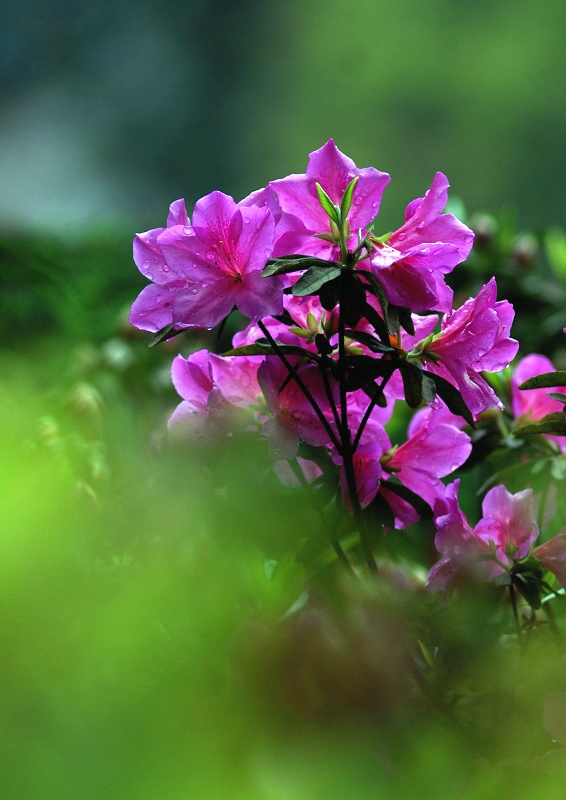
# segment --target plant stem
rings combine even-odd
[[[509,592],[512,609],[518,637],[520,648],[523,653],[525,652],[525,644],[523,639],[522,630],[518,614],[516,595],[514,586],[512,581],[509,586]]]
[[[386,385],[393,374],[395,367],[392,367],[389,373],[385,375],[376,393],[369,403],[362,419],[353,443],[354,452],[357,448],[366,425],[378,401],[382,397]]]
[[[372,550],[359,499],[356,482],[353,458],[356,449],[351,440],[351,433],[348,423],[345,361],[346,357],[345,340],[345,322],[342,310],[342,302],[340,302],[339,325],[338,333],[339,355],[338,363],[339,373],[340,412],[341,421],[340,431],[343,465],[351,507],[358,529],[363,553],[370,572],[377,573],[377,566]],[[342,301],[344,290],[343,282],[340,293],[340,300]]]
[[[311,393],[297,372],[289,362],[285,355],[280,349],[277,343],[261,320],[258,320],[258,326],[267,339],[277,355],[284,365],[312,407],[324,428],[329,436],[330,440],[340,455],[341,453],[341,444]]]

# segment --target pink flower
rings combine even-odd
[[[262,278],[260,273],[272,253],[274,226],[273,216],[267,208],[239,207],[232,198],[220,192],[213,192],[197,202],[194,209],[192,231],[176,229],[165,231],[160,240],[160,244],[172,268],[190,273],[193,285],[175,297],[174,320],[177,327],[203,326],[213,328],[236,307],[244,314],[254,320],[282,312],[282,284],[279,278]]]
[[[408,427],[408,440],[392,451],[390,457],[384,464],[385,471],[392,473],[408,488],[424,499],[433,509],[437,500],[445,497],[446,488],[440,479],[449,475],[466,461],[472,448],[469,436],[455,426],[444,421],[446,413],[443,409],[439,410],[427,408],[416,413]],[[385,490],[399,523],[399,527],[416,522],[419,516],[412,506]]]
[[[425,196],[412,201],[406,209],[404,225],[390,236],[386,244],[376,243],[370,258],[373,271],[384,287],[389,301],[395,304],[410,307],[413,311],[436,310],[448,312],[452,309],[452,291],[445,283],[444,276],[452,271],[455,266],[466,259],[472,247],[474,236],[473,232],[451,214],[442,214],[448,199],[448,181],[442,173],[438,172]]]
[[[172,366],[172,378],[175,389],[183,399],[170,417],[168,425],[171,430],[189,435],[193,438],[205,437],[211,432],[210,428],[218,428],[221,421],[225,424],[235,407],[249,408],[257,404],[261,390],[257,380],[257,372],[261,361],[256,357],[220,357],[205,350],[201,350],[192,354],[186,359],[179,355],[174,360]]]
[[[457,310],[443,320],[440,333],[432,337],[432,341],[423,342],[423,356],[426,362],[426,369],[443,377],[459,389],[464,400],[473,415],[477,414],[489,407],[502,407],[501,403],[482,375],[481,371],[497,372],[508,366],[518,350],[518,342],[508,336],[514,316],[513,306],[506,301],[496,301],[496,283],[494,277],[480,291],[476,298],[470,298]],[[426,360],[427,354],[432,354],[433,358]]]
[[[142,274],[153,283],[144,288],[132,306],[130,317],[131,324],[140,329],[155,332],[173,322],[173,303],[175,295],[190,285],[185,276],[171,269],[159,244],[159,238],[166,228],[157,228],[135,236],[133,246],[134,261]],[[184,200],[180,199],[171,204],[167,222],[167,228],[178,226],[185,228],[189,223],[185,208]]]
[[[444,589],[466,576],[472,576],[482,580],[491,580],[504,572],[504,567],[492,560],[494,554],[502,564],[511,564],[512,560],[527,557],[539,532],[534,518],[532,489],[528,489],[513,495],[502,485],[498,485],[488,492],[482,504],[483,517],[473,530],[459,507],[457,498],[459,480],[447,487],[446,497],[437,501],[435,505],[435,522],[437,531],[434,544],[443,557],[429,572],[426,588],[434,591]]]
[[[521,423],[538,420],[549,414],[563,411],[564,404],[557,400],[551,398],[548,394],[548,389],[541,389],[519,390],[519,386],[528,379],[542,374],[554,372],[555,368],[550,360],[544,356],[537,354],[531,354],[517,362],[511,381],[511,400],[513,413],[516,419]],[[566,451],[566,436],[550,436],[546,437],[555,442],[562,451]],[[566,387],[555,387],[552,391],[566,393]]]
[[[566,589],[566,528],[555,536],[534,550],[533,555],[541,561],[544,567],[555,575],[562,587]]]
[[[143,247],[143,256],[151,246],[154,260],[160,257],[163,262],[158,270],[146,271],[145,275],[160,285],[147,287],[134,304],[131,317],[133,324],[154,331],[173,321],[177,329],[189,327],[214,327],[236,307],[244,314],[254,319],[282,312],[282,282],[278,277],[262,278],[260,273],[272,253],[275,222],[268,208],[238,206],[232,198],[220,192],[214,192],[196,202],[192,228],[186,219],[177,219],[165,229],[158,229],[136,239],[138,250]],[[136,254],[138,266],[141,256]]]
[[[300,439],[315,446],[324,446],[330,443],[330,435],[311,405],[294,379],[289,380],[283,391],[279,391],[288,377],[288,371],[276,356],[268,356],[258,370],[258,379],[269,410],[273,416],[264,423],[263,432],[269,440],[272,454],[280,459],[290,459],[297,455]],[[308,364],[300,367],[298,373],[326,418],[331,419],[329,403],[318,367]],[[290,363],[297,363],[297,358],[289,358]]]
[[[358,169],[353,161],[342,153],[330,139],[324,146],[310,154],[306,174],[293,174],[283,179],[272,181],[269,185],[275,192],[283,214],[278,226],[274,255],[302,253],[337,261],[340,256],[340,246],[316,237],[320,234],[332,236],[329,218],[320,204],[316,188],[317,181],[334,203],[340,205],[344,192],[351,181],[358,177],[348,218],[351,230],[356,235],[352,240],[357,243],[357,230],[366,228],[378,213],[383,192],[391,177],[371,167]]]

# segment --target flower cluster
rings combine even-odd
[[[360,169],[330,141],[310,155],[306,172],[275,180],[238,203],[218,190],[197,201],[190,220],[181,199],[172,204],[166,226],[135,236],[134,259],[149,283],[132,306],[131,323],[163,340],[189,328],[214,328],[236,308],[250,320],[247,328],[235,335],[232,349],[220,356],[204,351],[174,359],[172,380],[182,400],[169,422],[171,429],[202,438],[229,427],[237,410],[246,409],[249,427],[267,437],[278,475],[330,483],[355,518],[364,555],[371,568],[374,562],[362,512],[370,506],[381,509],[384,526],[402,528],[434,510],[441,540],[454,538],[445,532],[445,516],[461,520],[462,542],[477,541],[458,515],[455,491],[441,481],[466,461],[472,448],[466,428],[487,408],[501,404],[482,372],[503,370],[515,356],[519,344],[509,336],[514,310],[506,300],[498,300],[494,278],[456,310],[446,276],[468,256],[473,243],[473,231],[446,210],[449,181],[437,172],[427,193],[408,204],[403,224],[395,231],[378,235],[373,228],[390,175],[371,167]],[[404,442],[392,442],[388,424],[400,399],[416,410]],[[441,562],[438,576],[449,568]],[[432,575],[431,586],[441,579]]]

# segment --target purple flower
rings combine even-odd
[[[473,530],[458,505],[459,480],[447,487],[446,496],[435,503],[435,522],[437,531],[434,544],[443,557],[429,572],[426,588],[433,590],[442,590],[468,575],[483,580],[491,580],[504,572],[504,564],[511,564],[511,560],[527,557],[539,532],[534,516],[532,490],[528,489],[513,495],[502,485],[498,485],[488,492],[482,504],[483,517]],[[494,555],[501,564],[493,560]]]
[[[392,451],[387,459],[381,458],[385,471],[392,473],[407,487],[424,499],[433,509],[437,500],[445,497],[446,488],[440,479],[449,475],[466,461],[472,449],[469,436],[454,425],[446,421],[448,416],[443,409],[426,408],[417,412],[409,424],[407,441]],[[383,488],[399,523],[398,527],[416,522],[419,516],[412,506]]]
[[[283,213],[278,225],[274,255],[302,253],[337,261],[340,256],[339,240],[329,241],[317,237],[321,235],[335,238],[328,216],[321,206],[316,189],[316,183],[320,184],[334,204],[340,205],[344,192],[351,181],[357,176],[358,181],[355,187],[352,205],[347,218],[352,232],[357,235],[358,229],[365,229],[378,213],[383,192],[391,177],[371,167],[360,169],[329,140],[324,146],[310,154],[306,174],[293,174],[283,179],[272,181],[269,185],[274,190]],[[357,243],[357,236],[352,239]]]
[[[189,283],[184,274],[171,269],[159,244],[159,239],[166,228],[157,228],[135,236],[133,246],[134,261],[142,274],[153,283],[144,288],[132,306],[130,314],[130,323],[140,329],[155,332],[173,322],[173,303],[175,295],[187,287]],[[167,228],[179,226],[184,229],[190,224],[186,213],[184,200],[180,199],[171,204],[167,222]]]
[[[437,374],[449,381],[459,389],[472,414],[477,414],[489,407],[503,406],[482,375],[481,371],[497,372],[507,367],[516,354],[519,346],[517,341],[509,337],[510,329],[514,316],[513,306],[506,301],[496,301],[496,284],[493,278],[480,291],[476,298],[470,298],[457,310],[443,320],[440,333],[432,336],[431,341],[425,340],[421,344],[427,370]]]
[[[214,327],[236,307],[251,319],[281,313],[283,284],[278,277],[262,278],[260,273],[272,253],[275,222],[268,208],[238,206],[232,198],[220,192],[213,192],[196,203],[191,227],[186,219],[165,229],[148,232],[146,242],[142,240],[145,256],[148,245],[152,248],[154,259],[161,258],[160,270],[145,271],[146,276],[158,283],[159,287],[146,287],[134,305],[131,318],[133,324],[154,331],[173,321],[177,329],[189,327]]]
[[[445,176],[439,172],[424,197],[412,201],[406,209],[404,225],[390,236],[386,244],[376,240],[371,257],[371,266],[376,276],[383,285],[389,301],[395,304],[409,307],[414,311],[437,310],[448,312],[452,309],[452,291],[445,283],[444,276],[452,271],[455,266],[466,259],[472,247],[474,236],[473,232],[451,214],[442,214],[447,202],[449,183]]]
[[[566,528],[555,536],[534,550],[533,555],[541,561],[544,567],[555,575],[562,587],[566,589]]]
[[[258,358],[246,357],[220,357],[203,349],[192,354],[186,359],[179,355],[174,360],[172,366],[172,376],[173,384],[179,395],[183,398],[169,419],[168,425],[171,430],[196,438],[206,437],[211,433],[225,427],[235,407],[249,408],[257,404],[261,390],[257,380],[257,371],[261,362]]]

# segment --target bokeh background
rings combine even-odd
[[[331,138],[361,166],[372,165],[393,175],[382,210],[389,225],[409,200],[423,193],[437,169],[445,172],[470,211],[515,204],[526,227],[563,223],[566,211],[564,140],[566,132],[566,69],[564,55],[564,8],[560,0],[495,0],[470,4],[457,0],[359,0],[247,1],[231,5],[214,0],[112,2],[5,0],[0,13],[0,185],[0,216],[2,227],[40,226],[58,231],[100,220],[123,220],[137,229],[158,224],[169,202],[183,195],[189,203],[216,188],[240,198],[273,178],[304,171],[307,153]]]
[[[563,690],[563,663],[536,649],[528,668],[495,648],[502,615],[489,598],[464,598],[454,611],[421,596],[415,563],[432,553],[431,527],[380,542],[379,557],[405,559],[412,568],[374,590],[344,588],[308,503],[272,480],[264,447],[237,435],[216,449],[172,447],[166,443],[166,420],[177,401],[168,372],[175,353],[222,346],[210,332],[186,335],[154,349],[127,322],[128,309],[144,282],[131,259],[133,233],[164,225],[169,202],[184,196],[189,211],[197,198],[217,188],[239,199],[270,180],[305,170],[308,154],[330,138],[361,167],[372,165],[393,175],[382,205],[379,232],[398,227],[407,202],[423,194],[438,169],[451,180],[454,210],[478,230],[478,249],[451,282],[461,300],[496,273],[500,295],[514,301],[523,352],[544,351],[565,367],[566,187],[566,70],[563,0],[421,0],[169,1],[3,0],[0,9],[0,792],[1,800],[209,800],[337,800],[376,797],[549,797],[566,740],[566,710],[550,734],[542,713],[550,690]],[[484,707],[470,703],[467,728],[443,715],[404,680],[405,639],[444,645],[443,690],[465,699],[489,685]],[[467,476],[463,499],[474,522],[487,467],[479,462]],[[304,615],[280,622],[293,603],[309,600]],[[549,769],[532,768],[533,758],[555,747]]]

